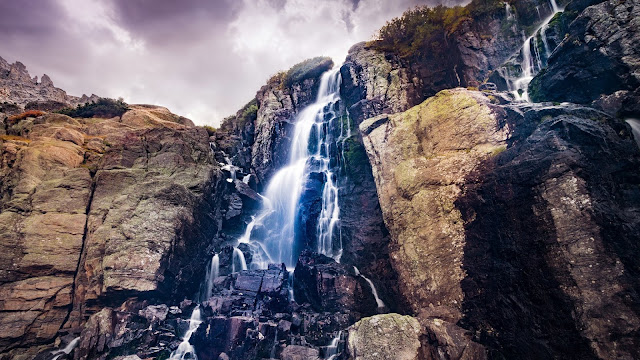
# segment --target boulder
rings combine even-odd
[[[362,319],[349,328],[349,333],[347,347],[350,358],[356,360],[385,360],[389,359],[404,360],[416,360],[420,358],[420,337],[422,333],[420,324],[417,319],[409,316],[404,316],[397,314],[383,314]]]

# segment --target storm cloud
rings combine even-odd
[[[357,42],[370,39],[385,22],[415,5],[443,3],[438,0],[388,0],[134,0],[5,0],[0,2],[0,56],[11,62],[18,60],[24,63],[32,75],[48,74],[57,86],[74,95],[93,94],[110,97],[124,97],[129,103],[150,103],[166,106],[174,112],[189,117],[199,124],[217,125],[224,117],[233,113],[254,96],[257,90],[272,75],[310,57],[324,55],[332,57],[337,64],[342,62],[350,46]],[[445,5],[455,5],[457,0],[445,0]]]

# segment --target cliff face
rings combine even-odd
[[[187,320],[198,302],[202,323],[190,334],[200,359],[322,359],[400,358],[413,359],[587,359],[640,359],[639,265],[640,203],[640,152],[621,116],[636,114],[636,2],[628,0],[571,2],[546,31],[552,54],[529,88],[533,99],[581,103],[523,103],[485,83],[482,92],[458,87],[480,85],[519,52],[523,30],[531,31],[552,11],[550,2],[475,2],[475,15],[442,32],[442,57],[431,54],[416,56],[370,43],[354,45],[341,69],[340,117],[324,129],[335,141],[326,148],[339,187],[341,262],[314,252],[324,173],[311,171],[300,200],[297,222],[305,247],[292,274],[280,265],[242,271],[239,252],[251,263],[252,245],[237,242],[262,202],[258,193],[286,161],[297,114],[316,98],[321,73],[334,66],[329,58],[311,59],[273,77],[249,103],[215,129],[203,129],[161,107],[139,105],[112,119],[77,119],[55,114],[0,118],[0,330],[0,359],[48,359],[78,336],[77,349],[61,358],[102,359],[135,354],[141,358],[164,358],[177,349],[192,323]],[[34,82],[22,65],[0,61],[0,77],[17,105],[3,104],[6,115],[20,110],[72,102],[46,78]]]
[[[567,35],[549,59],[549,65],[532,80],[530,87],[532,99],[539,101],[565,101],[592,105],[620,117],[639,116],[640,82],[637,59],[640,55],[640,34],[639,30],[640,4],[636,1],[611,1],[602,2],[588,8],[577,16],[570,24],[567,30]]]
[[[447,321],[470,330],[474,340],[509,358],[545,358],[551,356],[587,358],[633,358],[638,356],[635,333],[640,325],[640,319],[630,299],[637,295],[636,265],[626,259],[637,256],[639,249],[633,240],[638,224],[637,203],[617,200],[638,198],[638,150],[623,125],[605,126],[609,118],[596,110],[572,106],[513,105],[493,105],[486,94],[458,89],[444,91],[404,113],[374,117],[360,124],[376,182],[385,221],[392,236],[391,259],[400,281],[402,292],[420,317]],[[600,321],[611,317],[624,318],[622,322]]]
[[[462,357],[551,358],[636,358],[638,337],[637,267],[627,256],[637,257],[638,195],[637,150],[629,129],[620,118],[613,118],[598,110],[621,116],[635,114],[633,64],[637,57],[632,49],[635,27],[634,2],[582,2],[569,3],[565,14],[547,29],[549,45],[559,44],[549,59],[549,65],[531,83],[541,95],[533,98],[591,104],[595,109],[573,105],[529,104],[517,103],[503,93],[445,90],[430,98],[426,91],[438,90],[439,82],[420,82],[412,69],[426,64],[405,66],[398,54],[380,52],[360,44],[352,49],[343,69],[343,90],[371,163],[385,224],[391,235],[389,253],[402,295],[421,324],[423,358]],[[499,56],[483,64],[482,71],[461,67],[465,73],[488,74],[519,49],[490,50]],[[366,343],[349,350],[352,356],[367,350]],[[572,31],[561,43],[557,35],[566,27]],[[363,330],[353,327],[355,337]],[[444,82],[448,88],[458,85]]]
[[[199,247],[208,242],[216,232],[216,223],[207,220],[218,202],[214,195],[222,178],[221,170],[212,160],[205,129],[196,128],[187,120],[158,107],[136,106],[119,118],[107,119],[74,119],[60,114],[51,114],[19,121],[0,140],[2,185],[0,207],[2,252],[0,256],[2,305],[0,318],[2,351],[51,341],[60,329],[78,327],[92,313],[109,304],[118,304],[129,296],[160,299],[181,298],[185,289],[195,292],[198,286],[196,272],[204,265],[205,257],[196,255]]]

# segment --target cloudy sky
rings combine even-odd
[[[357,42],[371,39],[376,30],[386,22],[414,5],[443,2],[451,6],[456,0],[0,0],[0,56],[11,62],[18,60],[26,65],[32,76],[47,73],[57,86],[73,95],[90,94],[116,98],[121,97],[131,103],[148,103],[162,105],[201,124],[218,125],[222,118],[233,113],[252,98],[270,76],[308,58],[322,55],[331,56],[337,64],[343,61],[350,46]]]

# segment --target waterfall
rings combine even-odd
[[[627,119],[626,122],[630,126],[632,130],[632,134],[639,148],[640,146],[640,120],[634,119]]]
[[[51,354],[56,356],[52,358],[52,360],[56,360],[62,356],[63,354],[68,355],[76,348],[80,340],[79,336],[75,338],[61,350],[53,351],[52,350]]]
[[[513,12],[510,4],[505,2],[505,9],[507,20],[514,20],[515,18],[515,16]]]
[[[201,301],[206,301],[211,296],[213,288],[213,283],[215,279],[219,276],[219,265],[220,267],[219,259],[219,255],[216,253],[212,258],[211,263],[206,275],[206,285],[205,290],[203,294],[201,294]]]
[[[321,172],[325,181],[322,193],[322,207],[318,221],[317,234],[317,251],[338,260],[342,252],[342,245],[334,243],[340,212],[337,182],[337,175],[331,165],[331,147],[335,146],[330,131],[335,120],[342,120],[339,101],[340,78],[339,67],[322,75],[316,101],[305,108],[296,117],[287,165],[278,170],[269,182],[263,197],[263,207],[247,226],[246,230],[238,243],[249,243],[252,251],[252,268],[265,268],[268,263],[285,263],[287,268],[293,268],[297,260],[294,249],[296,234],[296,221],[298,214],[300,197],[310,172]],[[261,238],[252,238],[253,232],[258,226],[263,229]]]
[[[378,293],[372,281],[368,278],[360,273],[357,267],[353,266],[356,275],[362,277],[369,285],[371,289],[373,295],[376,301],[378,309],[382,309],[386,307],[385,303],[379,298]]]
[[[328,345],[326,349],[325,358],[328,360],[333,360],[337,357],[338,353],[338,349],[339,343],[341,339],[342,333],[342,331],[338,331],[337,335],[332,340],[329,346]]]
[[[247,266],[246,261],[244,254],[239,248],[235,247],[233,248],[232,261],[232,271],[233,273],[245,270],[247,270]]]
[[[509,88],[517,99],[526,101],[530,101],[527,88],[534,76],[544,67],[552,49],[549,48],[546,33],[550,22],[557,13],[562,11],[558,6],[555,0],[550,0],[553,14],[546,19],[533,33],[530,37],[526,37],[523,31],[523,44],[520,51],[521,61],[520,65],[521,69],[520,77],[510,82],[509,78],[506,78]],[[544,57],[540,55],[537,37],[539,31],[545,53]]]
[[[179,344],[178,348],[171,353],[169,360],[180,360],[191,359],[198,360],[195,352],[195,348],[191,345],[189,341],[193,333],[197,330],[199,326],[202,322],[200,310],[199,306],[196,306],[193,311],[191,316],[189,320],[189,328],[183,338],[183,341]]]
[[[222,166],[222,170],[229,171],[231,175],[231,177],[226,179],[228,183],[233,183],[236,179],[236,175],[237,171],[239,168],[237,166],[233,165],[230,159],[226,156],[225,157],[225,163],[227,164],[220,164],[224,166]]]

